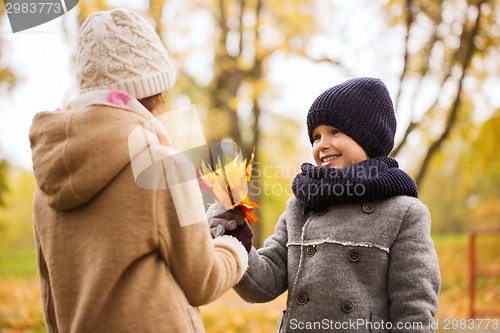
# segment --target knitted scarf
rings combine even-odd
[[[380,157],[366,160],[354,165],[341,169],[318,166],[307,163],[302,164],[301,171],[295,178],[292,185],[292,190],[306,213],[310,211],[327,207],[332,205],[354,203],[367,202],[399,195],[418,197],[416,185],[412,178],[406,173],[400,169],[398,163],[395,159],[387,157]]]

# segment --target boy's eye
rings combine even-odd
[[[340,133],[340,130],[336,129],[334,129],[331,131],[332,135],[336,135],[336,134]]]
[[[313,138],[314,141],[317,141],[321,139],[321,135],[314,135]]]

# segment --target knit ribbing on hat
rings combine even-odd
[[[307,115],[307,126],[310,140],[313,144],[312,132],[318,125],[329,125],[338,129],[356,141],[365,151],[369,157],[388,156],[394,145],[394,137],[396,129],[396,120],[392,101],[385,85],[381,80],[373,78],[356,78],[344,82],[325,91],[314,101]]]
[[[159,37],[150,26],[148,22],[138,14],[128,9],[116,9],[108,11],[100,12],[90,15],[81,27],[78,42],[78,48],[77,61],[78,71],[77,75],[81,93],[99,89],[117,89],[122,90],[139,99],[155,95],[161,92],[169,90],[175,83],[175,71],[168,57],[166,50]]]

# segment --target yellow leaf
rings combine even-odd
[[[248,182],[250,181],[252,172],[252,165],[254,161],[255,148],[247,166],[246,159],[243,162],[241,155],[237,153],[233,159],[227,156],[224,159],[226,164],[222,164],[220,156],[214,170],[203,161],[201,161],[201,172],[200,179],[203,183],[202,189],[208,190],[217,202],[219,202],[227,209],[232,209],[238,207],[243,210],[249,223],[251,223],[258,220],[257,216],[253,213],[253,209],[259,207],[256,203],[250,200],[248,196]]]

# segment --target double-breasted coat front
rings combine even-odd
[[[407,196],[397,196],[367,203],[338,205],[304,214],[302,207],[294,196],[287,203],[287,208],[278,221],[273,235],[265,241],[264,247],[258,250],[252,248],[249,257],[249,268],[235,288],[238,294],[248,302],[268,302],[288,290],[287,306],[278,324],[278,332],[379,332],[392,331],[432,332],[431,324],[437,311],[440,276],[437,256],[430,234],[430,218],[427,208],[418,199]]]

